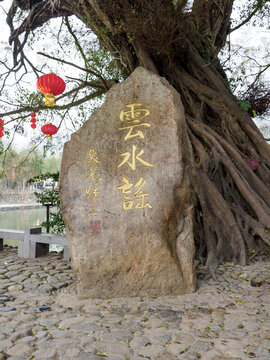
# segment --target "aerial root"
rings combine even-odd
[[[193,189],[197,197],[199,208],[196,212],[196,223],[200,233],[195,234],[199,250],[198,255],[201,259],[206,251],[207,253],[205,264],[207,270],[206,277],[214,277],[218,264],[224,260],[230,260],[243,264],[247,262],[248,249],[256,247],[255,237],[260,237],[266,244],[270,246],[270,231],[267,227],[270,223],[270,211],[268,195],[261,197],[268,187],[248,168],[243,159],[241,152],[234,147],[205,125],[188,118],[189,153],[192,157],[191,164],[191,176]]]

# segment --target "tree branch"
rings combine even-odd
[[[98,83],[81,79],[68,76],[66,76],[66,78],[77,81],[81,83],[82,83],[79,87],[83,88],[88,86],[91,87],[99,89],[104,89],[104,86]],[[115,80],[106,80],[106,84],[107,84],[109,89],[118,82]],[[64,95],[63,96],[58,98],[59,99],[63,97]],[[68,93],[64,94],[67,95]],[[73,93],[73,90],[72,91]]]
[[[254,85],[258,80],[261,75],[270,67],[270,64],[266,64],[268,65],[265,65],[263,69],[257,73],[257,74],[253,82],[250,86]]]
[[[260,3],[259,0],[256,6],[253,11],[249,14],[245,20],[244,20],[239,24],[230,30],[230,33],[240,28],[244,25],[249,22],[254,15],[256,15],[257,12],[263,8],[261,7],[265,4],[264,3]]]
[[[214,0],[208,1],[194,0],[192,10],[192,14],[194,17],[198,31],[204,38],[204,44],[209,50],[211,52],[215,51],[215,53],[221,49],[225,44],[227,35],[229,31],[229,20],[231,15],[232,9],[233,1],[221,0]],[[214,48],[215,46],[216,50]]]
[[[84,61],[87,68],[89,67],[89,62],[80,44],[78,39],[72,29],[67,16],[64,17],[64,22],[69,32],[73,38],[78,49]]]
[[[187,4],[187,0],[178,0],[176,4],[176,11],[177,13],[181,13],[186,5]]]
[[[53,18],[64,16],[68,16],[72,15],[72,12],[60,7],[59,6],[60,2],[55,2],[53,7],[50,0],[46,0],[39,3],[34,7],[31,10],[28,15],[22,23],[17,29],[12,31],[11,35],[9,40],[10,44],[14,43],[14,54],[15,64],[18,54],[22,50],[23,46],[17,47],[16,43],[18,40],[19,35],[25,32],[28,33],[32,30],[36,29],[36,28],[41,26],[49,20]],[[13,3],[10,10],[9,22],[12,20],[16,12],[17,8]],[[24,41],[22,45],[26,42],[27,36],[26,36]]]
[[[64,64],[66,64],[74,67],[78,69],[86,72],[99,78],[101,83],[103,84],[104,90],[108,91],[109,89],[104,78],[99,74],[95,72],[94,71],[89,69],[83,68],[70,62],[66,61],[62,59],[56,58],[54,57],[41,52],[36,53],[43,56],[44,56],[50,59],[58,61]]]
[[[97,0],[89,0],[89,4],[90,3],[92,8],[96,13],[100,20],[107,28],[113,32],[115,31],[114,25],[112,22],[101,8],[99,5]]]
[[[53,110],[62,110],[69,109],[73,107],[77,106],[90,100],[102,95],[107,92],[104,90],[99,90],[83,98],[73,102],[66,105],[58,106],[57,105],[52,108],[48,108],[46,105],[35,107],[27,106],[22,108],[11,111],[10,112],[0,113],[0,117],[6,116],[10,116],[15,114],[19,114],[27,111],[31,112],[33,111],[48,110],[48,109]]]
[[[33,148],[29,150],[25,158],[20,162],[19,163],[16,167],[16,168],[20,168],[27,160],[32,152],[34,152],[37,147],[38,149],[38,146],[46,139],[45,135]]]

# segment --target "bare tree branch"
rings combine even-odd
[[[240,28],[247,23],[256,15],[258,11],[262,9],[263,4],[262,3],[258,1],[257,4],[252,12],[248,15],[246,19],[245,19],[239,24],[230,30],[230,33]],[[267,2],[270,0],[265,1]]]
[[[17,57],[20,51],[22,50],[23,46],[18,46],[17,44],[19,35],[25,32],[27,35],[22,45],[26,42],[29,31],[41,26],[49,20],[53,18],[64,16],[69,16],[73,14],[66,9],[59,7],[60,2],[56,2],[53,7],[49,0],[38,3],[35,7],[33,7],[30,11],[27,17],[17,29],[13,30],[9,40],[10,44],[14,43],[14,56],[15,64],[17,61]],[[18,8],[14,5],[12,5],[12,9],[11,13],[10,20],[12,20]]]
[[[99,78],[101,83],[103,84],[104,90],[108,91],[109,90],[108,85],[107,85],[105,80],[101,75],[97,73],[92,70],[84,68],[81,67],[70,62],[66,61],[62,59],[56,58],[54,57],[41,52],[36,53],[43,56],[44,56],[50,59],[58,61],[64,64],[66,64],[74,67],[78,69],[86,72]]]
[[[89,62],[83,50],[77,37],[72,29],[67,16],[64,17],[64,22],[69,32],[73,38],[78,49],[85,63],[86,68],[90,67],[89,66]]]
[[[80,99],[71,103],[65,105],[59,106],[57,106],[57,105],[52,108],[48,108],[47,106],[43,105],[37,106],[39,107],[27,106],[15,110],[9,111],[11,112],[0,113],[0,117],[6,116],[10,116],[16,114],[18,114],[29,111],[30,112],[34,111],[47,110],[62,110],[69,109],[73,107],[77,106],[86,102],[102,95],[107,92],[104,89],[103,90],[99,90]]]
[[[28,151],[26,156],[16,167],[16,168],[20,168],[27,160],[32,152],[34,152],[38,147],[46,138],[45,135],[33,148]]]
[[[259,78],[270,66],[270,64],[266,64],[268,65],[265,65],[263,69],[257,74],[252,84],[253,85],[257,82]]]
[[[66,78],[77,81],[83,84],[79,86],[85,87],[87,86],[99,89],[104,89],[104,86],[99,83],[93,82],[94,81],[89,81],[81,79],[68,76],[66,76]],[[115,80],[106,80],[106,84],[107,84],[109,89],[119,81]],[[60,99],[60,98],[61,97],[57,98]]]

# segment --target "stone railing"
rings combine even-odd
[[[19,190],[9,190],[11,189],[0,191],[0,203],[5,203],[9,204],[14,203],[19,204],[32,203],[36,203],[37,199],[35,195],[33,190],[23,190],[25,191]]]
[[[63,246],[63,251],[64,259],[68,261],[69,259],[69,252],[65,235],[61,235],[41,232],[42,228],[41,227],[29,228],[31,229],[20,230],[0,229],[0,251],[4,250],[3,249],[3,240],[9,239],[18,241],[18,256],[25,258],[35,258],[49,252],[49,245],[55,244]]]

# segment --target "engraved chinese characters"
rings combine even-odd
[[[98,157],[97,151],[94,149],[89,148],[88,152],[88,156],[87,163],[89,164],[88,173],[87,179],[91,180],[91,184],[89,184],[87,189],[85,191],[87,195],[87,199],[91,200],[91,210],[94,214],[96,211],[96,200],[101,199],[100,194],[100,190],[102,178],[100,175],[100,170],[101,172],[100,165],[101,165],[99,160]]]
[[[66,234],[79,294],[90,298],[104,298],[130,296],[157,296],[195,291],[195,274],[193,264],[194,249],[192,228],[193,224],[193,208],[187,201],[188,197],[186,171],[183,162],[187,146],[183,140],[185,127],[183,107],[179,96],[166,80],[139,67],[128,79],[112,87],[107,93],[105,102],[78,131],[71,136],[71,140],[65,144],[61,172],[60,189],[61,207],[66,227]]]
[[[134,202],[135,201],[137,202],[135,206],[135,209],[142,209],[146,207],[151,208],[153,207],[147,202],[148,200],[149,195],[148,193],[144,193],[142,189],[146,182],[147,181],[142,178],[142,176],[136,184],[131,183],[128,179],[123,176],[122,175],[122,180],[124,184],[117,187],[117,189],[121,190],[123,195],[123,200],[124,198],[122,205],[124,210],[129,210],[133,208]]]
[[[150,193],[144,192],[143,188],[147,181],[142,177],[138,178],[136,165],[138,162],[144,166],[149,167],[154,167],[154,165],[145,160],[145,153],[144,149],[137,149],[136,145],[132,141],[136,136],[144,141],[145,137],[143,131],[143,127],[151,127],[150,123],[145,121],[144,118],[150,116],[150,111],[143,107],[142,103],[133,103],[125,106],[125,108],[120,111],[119,117],[121,124],[119,131],[124,131],[125,134],[124,139],[132,150],[120,154],[123,158],[122,162],[117,166],[118,168],[122,167],[126,164],[135,172],[134,177],[137,177],[137,180],[129,180],[126,176],[122,175],[122,184],[116,187],[121,190],[123,197],[122,206],[124,211],[135,209],[152,208],[148,200]]]
[[[143,122],[143,118],[149,115],[150,111],[147,109],[142,108],[140,103],[135,103],[133,104],[129,104],[125,106],[126,110],[121,110],[119,118],[122,123],[123,126],[118,129],[121,130],[128,130],[128,131],[124,139],[125,141],[131,138],[138,136],[142,139],[144,139],[144,136],[141,129],[140,128],[144,126],[148,127],[152,126],[149,123],[145,122]]]

